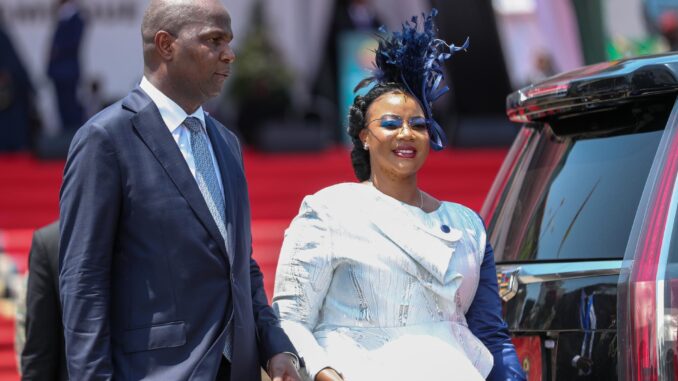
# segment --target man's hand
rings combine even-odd
[[[285,353],[280,353],[275,355],[269,360],[267,372],[272,381],[302,381],[295,365],[295,360],[291,354]]]

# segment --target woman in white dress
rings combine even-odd
[[[303,358],[308,379],[316,381],[431,380],[525,380],[502,319],[491,248],[487,243],[483,222],[475,212],[461,205],[438,200],[417,187],[417,174],[427,158],[430,148],[439,149],[445,145],[444,135],[430,115],[431,94],[436,93],[440,72],[435,70],[447,56],[439,54],[443,45],[452,52],[459,50],[433,38],[433,15],[425,18],[423,33],[416,30],[416,23],[404,26],[403,32],[382,40],[377,53],[376,85],[364,96],[356,97],[349,116],[349,133],[353,140],[352,162],[359,182],[333,185],[303,199],[299,213],[286,232],[277,270],[273,305],[280,316],[282,326]],[[408,69],[401,64],[408,56],[433,57]]]

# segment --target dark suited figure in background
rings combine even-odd
[[[24,348],[21,354],[21,372],[23,381],[33,380],[38,381],[61,381],[68,380],[64,351],[64,339],[58,288],[59,238],[59,226],[57,221],[38,230],[34,233],[29,258],[29,266],[26,307],[26,320],[25,325],[26,339]]]
[[[80,71],[79,53],[85,24],[76,0],[59,0],[58,19],[52,42],[47,73],[54,85],[57,98],[59,112],[63,129],[75,129],[83,123],[83,108],[77,96]]]
[[[260,380],[262,365],[274,381],[299,381],[296,352],[267,301],[260,269],[252,257],[249,203],[240,145],[233,134],[201,109],[204,102],[220,93],[233,61],[231,18],[220,0],[151,0],[142,22],[144,74],[141,84],[123,99],[103,110],[78,130],[69,151],[60,199],[61,221],[60,282],[68,371],[72,380],[222,380],[245,381]]]
[[[8,35],[4,29],[2,20],[0,20],[0,152],[27,149],[30,142],[31,117],[34,116],[33,107],[33,87],[27,72]]]
[[[329,32],[326,39],[325,50],[319,69],[313,84],[313,94],[329,100],[331,104],[338,105],[339,101],[340,76],[339,69],[339,46],[342,33],[346,32],[359,31],[371,34],[375,33],[382,24],[367,0],[336,0]],[[337,118],[333,127],[333,138],[337,141],[341,141],[345,133],[345,128],[343,118]]]

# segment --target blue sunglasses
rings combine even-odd
[[[387,114],[379,118],[371,120],[366,124],[368,125],[376,121],[380,121],[380,127],[390,130],[394,131],[402,128],[404,124],[404,120],[400,116]],[[422,117],[413,117],[408,120],[407,124],[411,129],[418,132],[423,132],[427,130],[430,124],[430,123],[426,118]]]

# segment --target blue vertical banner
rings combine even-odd
[[[370,71],[374,68],[375,54],[378,44],[377,40],[374,33],[355,31],[348,31],[341,33],[338,37],[338,86],[339,112],[342,122],[342,129],[345,130],[348,125],[348,112],[356,95],[364,95],[372,86],[360,89],[358,92],[354,93],[355,86],[362,80],[370,75]],[[350,138],[343,130],[341,135],[346,143],[350,143]]]

